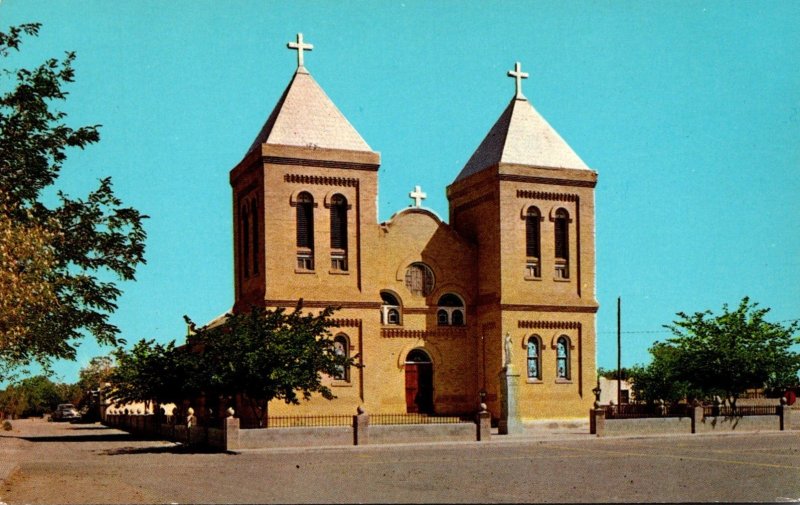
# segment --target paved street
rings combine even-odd
[[[347,448],[247,451],[237,455],[194,452],[167,442],[138,440],[121,432],[96,425],[66,425],[37,421],[15,421],[13,432],[0,432],[0,461],[16,461],[19,465],[0,489],[0,503],[41,503],[332,502],[501,502],[784,501],[800,499],[800,440],[798,432],[604,439],[569,437],[552,440],[494,437],[492,442]]]

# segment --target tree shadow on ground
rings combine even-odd
[[[95,453],[108,456],[124,455],[147,454],[225,454],[226,452],[215,448],[200,446],[189,446],[182,444],[172,444],[164,446],[134,447],[124,447],[99,451]]]
[[[114,434],[110,432],[105,434],[92,434],[70,435],[27,436],[21,436],[13,437],[35,443],[48,442],[108,442],[131,441],[137,441],[156,440],[153,438],[143,437],[139,437],[124,433]]]

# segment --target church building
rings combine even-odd
[[[448,223],[423,206],[425,195],[419,185],[409,194],[415,203],[378,222],[378,170],[382,159],[347,120],[304,66],[304,52],[313,49],[300,35],[288,46],[297,51],[298,65],[294,75],[244,157],[230,172],[233,201],[235,276],[235,312],[246,312],[253,306],[293,308],[302,297],[305,311],[336,306],[334,336],[337,351],[355,357],[359,365],[327,379],[337,399],[315,398],[296,407],[275,400],[269,407],[271,415],[308,414],[353,414],[360,405],[369,413],[473,414],[483,401],[496,420],[512,405],[520,421],[584,417],[594,401],[596,327],[594,189],[598,175],[584,163],[523,95],[520,63],[509,73],[516,85],[510,101],[468,161],[446,189],[449,206]]]

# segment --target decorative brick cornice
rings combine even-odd
[[[574,194],[569,194],[548,192],[527,190],[517,189],[516,194],[517,198],[542,200],[568,202],[574,202],[578,200],[578,195]]]
[[[284,177],[284,181],[290,183],[296,183],[308,185],[323,185],[345,187],[357,187],[359,183],[359,179],[353,178],[322,176],[295,174],[286,174]]]
[[[361,324],[361,319],[349,318],[338,318],[334,319],[330,319],[331,326],[339,328],[346,327],[351,327],[358,328]]]
[[[358,170],[371,171],[378,171],[379,165],[375,164],[360,163],[339,161],[317,160],[285,157],[271,156],[264,156],[262,159],[263,163],[268,164],[300,166],[311,166],[325,168],[332,168]]]
[[[511,304],[500,304],[500,310],[517,311],[527,311],[550,312],[584,313],[596,313],[599,307],[595,306],[585,306],[535,305]]]
[[[581,329],[581,323],[572,321],[544,321],[520,320],[518,323],[518,327],[522,329]]]
[[[399,328],[381,328],[381,336],[384,338],[397,338],[420,339],[443,338],[463,338],[467,337],[467,330],[465,327],[457,328],[448,327],[444,328],[439,328],[431,330],[414,330]]]
[[[374,309],[379,310],[381,306],[381,302],[368,302],[348,301],[332,300],[328,301],[322,300],[307,300],[303,299],[302,307],[315,308],[338,307],[345,309],[353,308],[356,309]],[[294,307],[298,304],[297,300],[265,300],[265,306],[280,307]]]

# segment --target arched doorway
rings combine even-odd
[[[414,349],[408,353],[405,362],[405,384],[407,411],[409,413],[418,413],[433,414],[433,385],[432,362],[430,357],[423,349]]]

